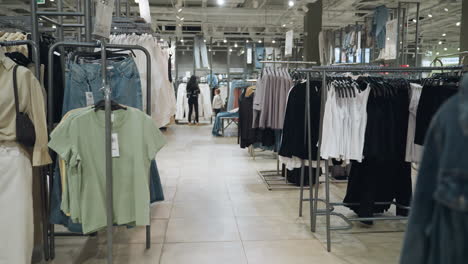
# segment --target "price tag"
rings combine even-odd
[[[118,134],[116,133],[112,133],[112,157],[119,157],[120,155],[119,149]]]
[[[94,105],[94,97],[92,92],[85,92],[86,101],[86,105],[89,106]]]

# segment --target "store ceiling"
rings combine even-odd
[[[154,28],[163,35],[176,35],[186,38],[195,35],[203,35],[207,37],[212,37],[216,40],[226,39],[262,39],[266,41],[284,38],[284,33],[291,28],[298,34],[303,31],[303,17],[305,13],[307,3],[315,2],[315,0],[295,0],[293,8],[288,6],[288,0],[149,0]],[[420,22],[421,41],[423,49],[436,47],[441,40],[443,45],[458,45],[460,27],[455,24],[461,20],[461,0],[421,0]],[[398,8],[398,0],[323,0],[323,28],[338,29],[357,22],[364,23],[365,19],[371,16],[376,6],[385,5],[389,8]],[[23,15],[29,12],[29,0],[0,0],[0,15]],[[415,25],[410,21],[415,18],[416,5],[412,4],[409,9],[408,23],[409,33],[406,39],[414,39]],[[63,0],[65,9],[73,10],[76,5],[77,0]],[[137,4],[133,0],[129,0],[132,13],[138,10]],[[45,9],[53,9],[55,3],[49,2]],[[122,4],[122,12],[125,12],[125,0],[121,0]],[[222,6],[218,1],[224,1]]]

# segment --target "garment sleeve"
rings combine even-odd
[[[58,126],[52,131],[50,141],[48,145],[53,150],[68,164],[70,160],[72,152],[72,136],[68,132],[71,125],[71,121],[65,120]]]
[[[147,145],[147,153],[149,160],[153,160],[161,148],[166,144],[166,140],[164,136],[161,132],[156,126],[153,120],[149,118],[145,118],[144,123],[145,138],[145,142]]]
[[[18,70],[18,89],[22,91],[29,91],[29,106],[27,110],[27,113],[34,125],[36,137],[35,146],[34,144],[32,162],[33,166],[41,166],[52,163],[49,153],[47,143],[48,145],[48,137],[46,121],[45,107],[43,98],[44,96],[39,82],[31,72],[25,68],[21,67]]]
[[[441,139],[442,132],[439,124],[440,118],[434,118],[428,133],[425,144],[423,159],[420,167],[413,199],[407,228],[400,261],[400,264],[423,264],[427,263],[426,258],[428,256],[429,244],[428,237],[430,233],[430,223],[433,211],[434,203],[433,194],[436,187],[437,177],[439,169],[439,155],[442,150],[440,146],[443,146]]]

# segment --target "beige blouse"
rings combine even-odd
[[[32,166],[40,166],[50,164],[51,160],[48,149],[48,139],[44,101],[44,97],[42,89],[37,79],[31,71],[24,67],[18,67],[17,74],[19,105],[20,111],[26,113],[35,125],[36,140],[32,155]],[[16,117],[13,84],[13,70],[15,63],[10,59],[0,50],[0,138],[0,142],[9,142],[16,141]]]

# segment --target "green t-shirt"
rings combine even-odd
[[[68,183],[69,189],[80,190],[74,195],[70,195],[70,212],[79,211],[78,215],[72,216],[72,218],[79,219],[83,226],[84,234],[94,232],[106,226],[106,184],[105,161],[105,136],[104,111],[85,111],[68,121],[68,119],[53,131],[49,145],[66,162],[69,167]],[[165,139],[150,117],[138,109],[127,107],[127,110],[119,110],[113,111],[113,125],[112,132],[118,144],[119,155],[112,158],[113,180],[113,222],[118,225],[133,224],[144,226],[149,224],[150,214],[149,170],[151,160],[155,158],[156,153],[165,145]],[[80,208],[73,208],[77,204]],[[77,203],[73,202],[76,198]]]

